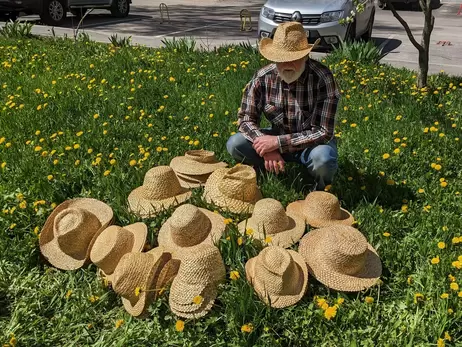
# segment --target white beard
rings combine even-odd
[[[288,84],[290,84],[296,81],[303,73],[305,69],[305,64],[303,64],[301,69],[299,71],[291,70],[282,70],[284,71],[278,70],[278,72],[282,80],[286,82]]]

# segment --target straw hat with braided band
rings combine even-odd
[[[91,261],[98,267],[109,282],[112,282],[112,275],[118,263],[123,255],[133,252],[141,252],[146,242],[147,236],[147,226],[143,223],[135,223],[124,227],[113,225],[108,227],[99,235],[94,244],[90,254]]]
[[[260,53],[268,60],[274,62],[288,62],[297,60],[307,56],[320,41],[319,38],[313,45],[309,45],[306,33],[301,23],[297,22],[285,22],[278,25],[274,35],[274,39],[264,38],[260,41],[259,46]]]
[[[300,242],[299,248],[299,252],[307,263],[309,271],[317,280],[332,289],[339,291],[353,292],[367,289],[376,283],[382,272],[382,265],[380,259],[375,250],[367,241],[363,234],[358,230],[350,226],[337,225],[336,225],[313,230],[304,236]]]
[[[261,199],[261,193],[257,186],[256,173],[254,169],[247,165],[236,165],[236,167],[219,169],[212,173],[205,185],[203,197],[208,202],[234,213],[252,213],[255,202]]]
[[[191,150],[186,152],[184,156],[179,156],[172,159],[170,163],[170,167],[177,173],[187,175],[191,175],[195,176],[200,175],[210,174],[218,168],[222,168],[227,166],[227,164],[223,162],[219,162],[216,158],[214,152],[205,150]]]
[[[334,195],[330,193],[322,191],[313,191],[306,196],[305,200],[301,200],[290,203],[287,207],[287,212],[297,213],[302,215],[305,217],[306,223],[313,227],[317,228],[337,224],[350,225],[350,226],[354,224],[354,217],[346,210],[340,207],[339,199]]]
[[[173,206],[177,206],[190,198],[191,193],[187,188],[182,188],[178,179],[173,170],[168,166],[157,166],[147,171],[142,186],[137,188],[130,193],[128,200],[130,210],[141,217],[153,217],[163,209],[167,209]]]
[[[304,233],[306,225],[303,217],[295,213],[287,213],[280,202],[271,198],[265,198],[256,202],[252,215],[249,219],[242,222],[238,225],[239,230],[242,234],[246,233],[251,235],[254,239],[265,240],[268,244],[285,248],[290,247],[300,239]]]
[[[175,259],[178,253],[184,252],[189,248],[197,245],[203,243],[211,245],[215,245],[221,237],[226,229],[225,218],[218,214],[190,204],[185,204],[177,208],[169,219],[164,223],[159,232],[158,237],[158,244],[170,252]]]
[[[57,268],[65,270],[75,270],[89,263],[90,252],[95,241],[99,234],[113,221],[113,211],[111,207],[101,201],[91,198],[75,198],[77,199],[68,200],[57,206],[47,219],[40,234],[39,244],[41,252],[51,265]]]
[[[185,252],[181,258],[181,264],[177,275],[174,279],[170,288],[169,301],[170,308],[173,313],[180,317],[187,318],[198,318],[206,315],[212,307],[217,295],[218,286],[225,278],[226,272],[223,260],[218,248],[214,246],[204,244],[200,244]]]
[[[259,297],[268,305],[275,308],[281,308],[293,305],[299,301],[304,295],[307,289],[308,279],[308,272],[307,267],[301,255],[294,251],[275,246],[270,246],[265,248],[255,257],[248,260],[245,266],[247,280],[251,283]]]

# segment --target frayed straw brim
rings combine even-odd
[[[185,156],[180,156],[172,159],[169,166],[176,172],[181,174],[190,175],[201,175],[210,174],[219,168],[223,168],[229,165],[223,162],[211,163],[202,163],[191,159]]]
[[[171,287],[169,298],[169,305],[172,312],[178,316],[184,318],[200,318],[206,315],[210,311],[214,304],[217,294],[217,288],[215,284],[194,285],[174,280]],[[195,304],[193,301],[196,296],[201,296],[202,300],[200,304]]]
[[[307,224],[315,228],[319,228],[339,224],[351,226],[355,223],[355,220],[351,213],[344,209],[340,207],[341,214],[341,218],[333,220],[323,219],[316,215],[311,212],[309,208],[305,207],[304,200],[300,200],[290,203],[287,207],[287,211],[298,214],[304,216],[306,224]]]
[[[180,184],[183,188],[190,189],[198,188],[204,186],[210,174],[189,176],[178,173],[176,173],[178,179],[180,183]]]
[[[40,234],[39,245],[41,252],[51,265],[62,270],[75,270],[89,263],[90,253],[96,239],[103,230],[113,222],[113,211],[111,207],[105,203],[96,199],[90,198],[76,198],[65,201],[56,207],[47,219]],[[84,209],[94,214],[100,222],[101,226],[99,230],[95,233],[87,249],[85,256],[80,259],[73,258],[62,251],[58,242],[54,235],[53,227],[55,218],[59,213],[68,208],[79,208]]]
[[[329,267],[324,260],[326,256],[322,254],[323,228],[313,230],[304,236],[300,242],[299,248],[299,252],[307,264],[309,272],[320,282],[327,287],[338,291],[351,292],[361,291],[374,285],[380,277],[382,272],[382,263],[374,248],[369,243],[366,256],[365,265],[363,270],[360,274],[353,276],[341,273]]]
[[[263,57],[272,62],[289,62],[293,61],[298,60],[307,56],[319,43],[320,39],[316,40],[316,41],[313,45],[309,45],[308,48],[302,50],[296,51],[292,51],[286,50],[276,47],[273,43],[273,39],[267,38],[262,38],[259,44],[259,50]]]

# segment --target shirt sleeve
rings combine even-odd
[[[240,108],[238,114],[238,128],[245,138],[252,142],[255,138],[265,135],[260,130],[260,124],[262,109],[262,87],[259,79],[254,77],[245,87]]]
[[[335,80],[332,73],[327,73],[319,79],[317,87],[317,96],[311,122],[311,128],[296,133],[279,135],[278,140],[281,153],[298,151],[314,145],[326,143],[333,138],[335,129],[335,117],[340,96]]]

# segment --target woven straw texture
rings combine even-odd
[[[346,210],[340,207],[339,199],[331,193],[319,191],[315,191],[308,194],[305,200],[296,201],[288,205],[287,211],[303,215],[305,217],[306,223],[313,227],[318,228],[338,224],[348,225],[350,226],[354,224],[354,217]]]
[[[274,39],[264,38],[260,41],[259,46],[260,53],[268,60],[274,62],[288,62],[300,59],[308,55],[319,42],[319,38],[313,45],[309,45],[305,30],[301,24],[297,22],[286,22],[279,25],[274,34]]]
[[[200,318],[206,315],[212,308],[214,303],[217,296],[217,288],[213,285],[203,286],[202,285],[203,289],[195,288],[192,291],[187,284],[183,284],[184,286],[181,290],[175,287],[174,291],[182,290],[186,293],[183,301],[188,303],[184,304],[180,304],[176,302],[169,298],[169,305],[172,312],[178,316],[184,318],[188,319],[193,318]],[[198,295],[202,296],[202,301],[198,304],[194,304],[193,299]],[[179,286],[177,283],[172,283],[172,288],[174,288],[173,285]],[[192,294],[196,294],[195,296],[191,297]]]
[[[192,193],[188,189],[181,187],[179,180],[172,169],[168,166],[159,166],[148,170],[145,176],[144,181],[142,186],[135,189],[129,194],[128,199],[129,209],[134,213],[144,218],[153,217],[163,209],[167,209],[173,206],[177,206],[190,198]]]
[[[358,230],[350,226],[336,225],[313,230],[304,236],[300,242],[299,251],[306,262],[310,273],[320,282],[332,289],[340,291],[352,292],[364,290],[374,285],[379,277],[381,276],[382,266],[380,259],[375,250],[367,241],[363,234]]]
[[[224,209],[234,213],[252,213],[255,203],[262,198],[261,193],[257,186],[256,173],[254,169],[247,165],[237,165],[232,168],[219,169],[212,173],[205,185],[203,197],[206,202],[214,204]]]
[[[210,174],[217,169],[226,167],[228,165],[223,162],[219,162],[216,158],[214,152],[205,150],[191,150],[186,152],[184,156],[175,157],[171,160],[170,165],[174,171],[181,174],[190,175],[201,175]]]
[[[187,175],[176,172],[176,174],[180,183],[180,185],[184,188],[191,189],[198,188],[204,186],[206,182],[210,175],[211,174],[197,175]]]
[[[245,266],[247,279],[253,286],[260,299],[268,305],[275,308],[282,308],[296,304],[306,293],[308,281],[308,269],[301,255],[294,251],[285,249],[281,247],[271,246],[263,249],[258,256],[248,260]]]
[[[238,224],[239,231],[244,234],[248,228],[253,230],[252,237],[259,240],[264,240],[268,237],[272,240],[267,244],[287,248],[299,241],[306,229],[306,225],[303,217],[297,214],[286,213],[282,204],[277,200],[270,198],[266,198],[258,201],[255,205],[252,216],[247,220]]]
[[[96,239],[105,228],[112,223],[113,217],[113,211],[111,207],[103,202],[92,198],[77,198],[65,201],[56,207],[47,219],[41,231],[40,235],[39,244],[41,252],[51,265],[57,268],[65,270],[75,270],[89,263],[90,252]]]

